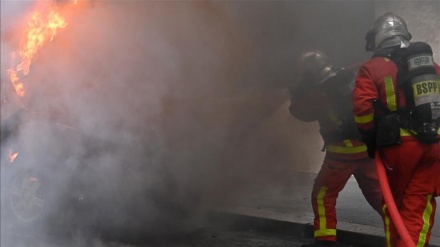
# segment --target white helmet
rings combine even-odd
[[[407,26],[404,20],[399,16],[390,12],[388,12],[383,15],[377,18],[371,26],[366,36],[366,50],[374,52],[375,51],[381,49],[398,45],[401,45],[401,47],[405,47],[409,46],[409,42],[412,37],[408,31]]]

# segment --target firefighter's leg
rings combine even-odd
[[[389,186],[398,209],[400,209],[402,205],[402,200],[405,189],[409,183],[413,172],[415,169],[416,165],[421,158],[423,151],[416,145],[417,141],[408,141],[401,144],[382,148],[383,160],[388,177]],[[384,204],[383,208],[384,218],[384,226],[386,241],[386,247],[396,247],[397,242],[399,237],[396,229],[389,214],[387,206]],[[409,152],[404,151],[411,148],[414,149]]]
[[[422,229],[420,226],[424,225],[426,234],[430,234],[430,229],[432,225],[424,223],[431,221],[426,219],[431,217],[430,208],[435,207],[428,195],[433,194],[435,190],[434,181],[432,178],[435,173],[430,166],[438,161],[431,159],[428,162],[424,146],[427,144],[422,144],[416,141],[407,141],[399,145],[383,148],[383,158],[388,174],[389,183],[395,202],[403,221],[415,243],[419,243]],[[385,234],[387,238],[387,246],[397,247],[406,246],[399,237],[397,231],[387,210],[385,210],[384,220],[385,226]],[[426,236],[422,234],[422,241],[426,241]],[[414,226],[419,224],[419,228]],[[438,148],[434,149],[438,152]],[[425,246],[422,242],[421,246]]]
[[[354,176],[356,179],[363,194],[367,201],[372,207],[372,208],[378,212],[382,218],[382,194],[377,174],[375,160],[368,158],[355,162],[358,163],[357,168],[354,172]]]
[[[403,200],[402,207],[399,211],[400,211],[403,221],[416,245],[417,246],[424,247],[428,246],[434,221],[435,214],[436,210],[436,202],[435,197],[431,194],[422,195],[420,194],[414,194],[412,195],[405,195]],[[401,238],[397,238],[394,246],[407,246]]]
[[[349,163],[330,159],[327,154],[320,171],[316,177],[312,193],[312,203],[315,217],[314,218],[314,236],[316,240],[332,241],[336,241],[336,225],[337,221],[336,216],[336,201],[340,191],[343,189],[349,178],[352,174],[355,166]]]
[[[416,246],[424,247],[428,245],[435,217],[436,207],[435,195],[437,178],[436,174],[440,157],[439,152],[438,145],[428,145],[419,143],[418,145],[424,150],[424,154],[418,163],[416,168],[414,171],[410,181],[403,194],[401,207],[399,210],[403,220],[412,238],[416,244]],[[396,241],[396,246],[406,246],[399,237]]]

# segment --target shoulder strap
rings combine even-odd
[[[377,57],[383,57],[391,59],[391,55],[395,49],[385,48],[387,49],[383,49],[376,51],[375,52],[372,57],[372,58]]]
[[[413,94],[412,89],[408,80],[407,70],[408,71],[406,60],[407,58],[406,52],[406,48],[392,48],[390,49],[385,49],[378,51],[374,53],[373,57],[384,57],[389,59],[393,61],[396,65],[398,70],[396,78],[396,99],[397,109],[400,113],[404,113],[410,109],[414,106],[414,100],[412,96]],[[399,93],[399,89],[403,86],[406,101],[407,105],[406,110],[400,106]]]
[[[390,59],[395,63],[398,69],[398,72],[396,78],[396,84],[398,89],[402,87],[403,87],[405,96],[406,104],[406,109],[409,110],[415,107],[414,99],[411,84],[410,82],[409,84],[407,59],[406,48],[400,48],[392,52],[391,57]],[[399,103],[398,101],[397,104]]]

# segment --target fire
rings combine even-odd
[[[19,153],[17,152],[13,152],[11,148],[9,151],[9,159],[10,163],[13,163],[14,161],[17,157]]]
[[[23,97],[24,95],[24,87],[23,82],[22,84],[19,80],[18,74],[17,76],[17,71],[13,69],[8,69],[8,71],[7,71],[10,77],[10,79],[13,85],[15,90],[18,95]]]
[[[7,70],[11,82],[16,92],[20,96],[25,96],[25,91],[24,84],[20,79],[20,75],[24,76],[28,75],[30,66],[33,59],[40,49],[48,42],[52,41],[58,30],[66,27],[67,23],[65,19],[58,11],[54,4],[49,10],[45,11],[37,10],[32,12],[28,21],[23,38],[22,44],[18,52],[19,57],[21,58],[21,63]],[[13,54],[13,58],[15,58],[15,54]]]

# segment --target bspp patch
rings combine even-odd
[[[429,81],[424,81],[418,82],[413,84],[413,88],[414,96],[417,97],[427,94],[439,94],[440,92],[439,87],[439,83],[436,81],[431,80]]]

